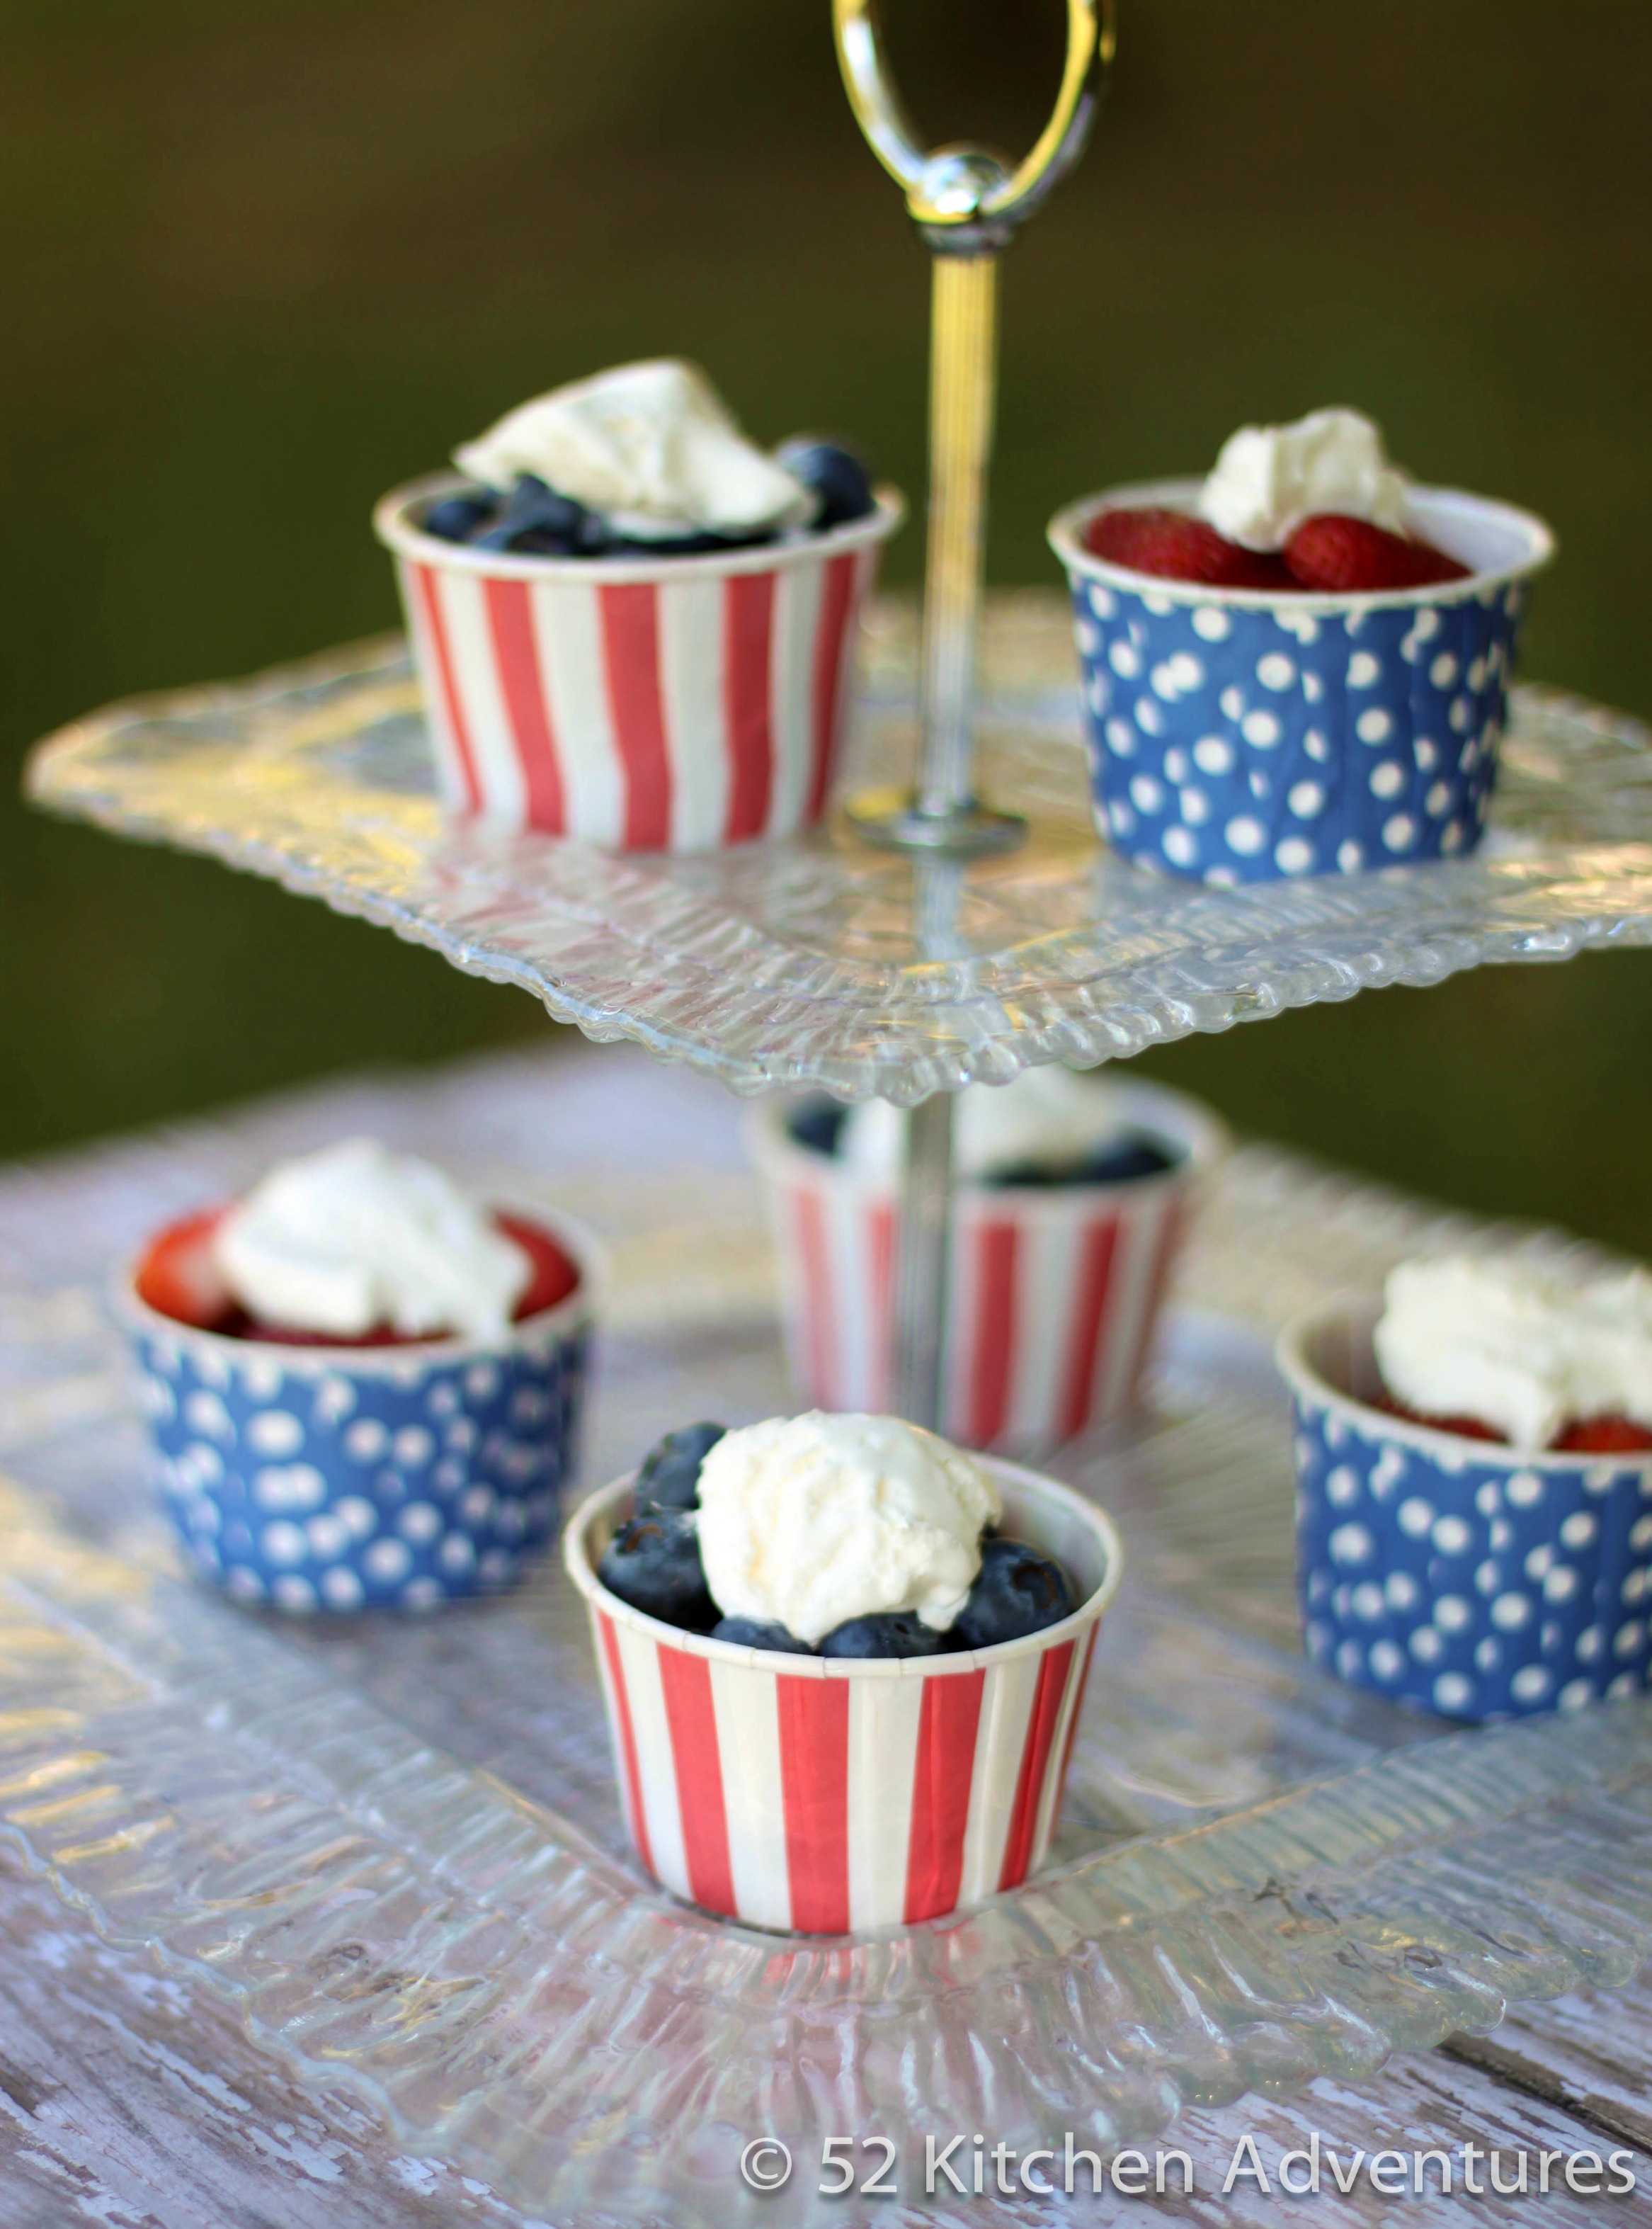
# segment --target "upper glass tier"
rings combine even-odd
[[[1542,690],[1518,691],[1491,834],[1474,859],[1224,891],[1153,876],[1109,857],[1091,826],[1067,607],[1058,594],[995,598],[984,628],[979,763],[983,791],[1030,817],[1031,839],[1011,856],[939,868],[870,849],[839,819],[814,838],[695,857],[609,856],[547,837],[509,837],[445,819],[437,805],[418,693],[400,641],[387,638],[247,682],[118,706],[72,726],[41,747],[28,776],[35,801],[120,832],[206,852],[429,945],[465,971],[522,986],[596,1040],[629,1037],[746,1095],[800,1083],[905,1103],[1056,1058],[1091,1065],[1165,1040],[1389,983],[1429,984],[1482,961],[1561,958],[1591,946],[1652,941],[1652,738],[1639,723]],[[874,609],[848,787],[900,780],[912,761],[913,614],[890,602]]]

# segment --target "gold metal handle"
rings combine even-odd
[[[1023,821],[979,806],[971,782],[976,646],[983,568],[988,481],[994,428],[996,352],[996,258],[1081,152],[1089,134],[1099,74],[1115,51],[1114,0],[1067,0],[1066,58],[1056,106],[1033,150],[1017,167],[985,149],[964,145],[924,149],[887,65],[879,0],[833,0],[835,34],[844,82],[858,122],[878,158],[905,190],[908,209],[933,257],[929,539],[924,624],[921,736],[917,785],[906,806],[892,813],[878,800],[850,804],[850,817],[869,841],[897,848],[973,855],[1012,848],[1026,833]]]
[[[854,112],[874,154],[905,190],[909,211],[938,253],[994,253],[1037,207],[1083,151],[1092,119],[1099,74],[1112,61],[1115,42],[1115,0],[1067,0],[1068,35],[1062,82],[1053,112],[1031,152],[1014,169],[988,150],[963,145],[926,150],[922,146],[886,62],[880,26],[880,0],[832,0],[839,63]]]

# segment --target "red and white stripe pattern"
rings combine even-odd
[[[496,562],[416,533],[394,497],[381,508],[381,532],[394,548],[445,801],[499,825],[541,830],[620,851],[693,851],[796,832],[823,817],[849,702],[859,613],[898,508],[807,542],[731,556],[661,561],[644,579],[632,564],[501,557]]]
[[[1047,1633],[971,1656],[855,1664],[736,1649],[674,1632],[618,1603],[592,1581],[587,1551],[570,1546],[569,1565],[587,1596],[623,1799],[633,1841],[644,1867],[666,1887],[691,1903],[763,1928],[836,1934],[938,1917],[1021,1884],[1043,1860],[1055,1824],[1102,1610],[1117,1581],[1117,1544],[1107,1527],[1100,1549],[1067,1520],[1060,1542],[1042,1539],[1093,1592],[1080,1616]],[[1107,1520],[1086,1508],[1092,1534]]]
[[[1137,1398],[1213,1126],[1201,1114],[1180,1131],[1188,1158],[1167,1174],[1119,1185],[1052,1189],[961,1187],[953,1239],[943,1424],[947,1437],[978,1449],[1031,1454],[1049,1449],[1128,1411]],[[891,1406],[893,1381],[894,1198],[890,1185],[794,1143],[784,1132],[784,1110],[761,1110],[756,1139],[777,1241],[791,1378],[800,1401],[827,1410],[880,1414]],[[1150,1127],[1165,1135],[1165,1094],[1154,1091]]]

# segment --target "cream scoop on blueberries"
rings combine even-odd
[[[910,1657],[992,1647],[1041,1630],[1071,1615],[1076,1605],[1066,1572],[1028,1545],[998,1536],[999,1498],[990,1474],[970,1456],[933,1435],[893,1418],[815,1413],[728,1431],[708,1423],[665,1436],[638,1469],[636,1515],[616,1534],[598,1565],[601,1583],[631,1606],[674,1625],[747,1648],[849,1658]]]
[[[455,451],[455,463],[472,485],[432,503],[419,522],[427,534],[481,549],[556,558],[692,556],[823,532],[871,514],[876,501],[866,465],[848,448],[811,437],[792,439],[770,455],[748,440],[702,371],[673,359],[625,364],[551,391],[511,410],[488,432]]]

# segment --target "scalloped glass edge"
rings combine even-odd
[[[809,2190],[757,2199],[734,2172],[746,2136],[773,2130],[799,2143],[844,2128],[913,2141],[978,2126],[1017,2146],[1069,2128],[1105,2146],[1158,2136],[1184,2107],[1371,2073],[1390,2052],[1496,2026],[1510,2002],[1628,1980],[1652,1947],[1652,1700],[1430,1738],[1194,1827],[1096,1851],[965,1917],[875,1937],[784,1943],[700,1917],[638,1885],[567,1821],[444,1757],[272,1635],[181,1585],[80,1545],[10,1486],[0,1489],[0,1833],[114,1944],[143,1948],[235,2001],[253,2035],[310,2079],[351,2083],[413,2148],[439,2152],[562,2229],[669,2220],[688,2229],[810,2218]]]
[[[1061,642],[1048,599],[1027,596],[1003,604],[990,631],[981,724],[983,771],[996,797],[1033,813],[1035,838],[1022,853],[973,866],[943,893],[941,935],[914,949],[912,870],[842,835],[684,858],[611,858],[577,845],[444,821],[428,790],[427,753],[406,655],[395,638],[362,645],[237,685],[193,691],[94,714],[38,747],[26,780],[33,801],[118,832],[204,852],[432,947],[464,971],[521,986],[599,1043],[629,1038],[746,1095],[799,1084],[906,1102],[1058,1058],[1089,1066],[1175,1037],[1394,982],[1425,986],[1483,962],[1564,959],[1589,947],[1652,941],[1652,746],[1641,723],[1547,690],[1518,690],[1492,838],[1472,860],[1221,891],[1160,877],[1108,858],[1089,834],[1073,682],[1053,671]],[[873,664],[848,780],[890,780],[910,747],[905,635],[887,613],[873,631]]]

